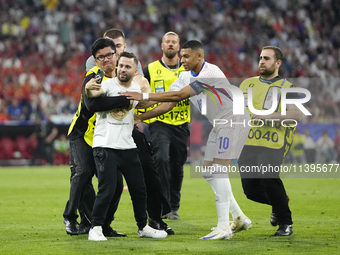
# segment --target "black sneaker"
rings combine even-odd
[[[149,219],[149,226],[155,229],[160,230],[164,230],[166,231],[168,235],[173,235],[175,234],[174,230],[167,225],[164,221],[160,219],[159,221],[154,220],[150,218]]]
[[[165,230],[166,231],[168,235],[174,235],[175,233],[173,229],[166,224],[165,225],[163,228],[163,230]]]
[[[128,236],[126,234],[118,233],[117,231],[113,230],[111,226],[107,227],[103,227],[103,235],[106,237],[124,237]]]
[[[272,208],[272,212],[270,218],[270,224],[273,226],[277,226],[279,223],[278,217],[276,213],[275,213],[273,209]],[[288,195],[287,198],[289,204],[290,199]]]
[[[78,235],[78,222],[75,220],[70,220],[64,219],[66,233],[69,235]]]
[[[80,223],[79,227],[78,228],[78,233],[79,235],[83,235],[88,234],[91,228],[91,225],[87,225]]]
[[[278,230],[274,233],[274,236],[288,236],[293,235],[292,225],[279,225],[279,226]]]

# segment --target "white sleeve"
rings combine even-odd
[[[182,75],[170,86],[169,91],[179,91],[185,86],[189,84],[185,84],[185,80],[183,79],[183,75]]]
[[[103,95],[101,96],[109,96],[110,89],[109,89],[111,86],[110,87],[111,83],[111,79],[108,79],[106,80],[101,83],[101,87],[103,90]]]

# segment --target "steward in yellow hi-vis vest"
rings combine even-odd
[[[183,167],[187,159],[187,149],[190,133],[189,127],[190,117],[190,101],[186,99],[179,102],[162,103],[159,105],[155,105],[151,108],[147,109],[146,116],[149,114],[158,117],[148,120],[150,135],[149,141],[153,152],[153,157],[162,185],[162,192],[170,205],[171,211],[166,217],[170,219],[180,219],[178,212],[180,206],[181,190],[184,174]],[[163,53],[161,59],[148,64],[143,70],[144,76],[149,82],[151,91],[157,93],[168,91],[173,83],[176,82],[180,75],[185,70],[181,63],[178,54],[180,50],[180,37],[174,32],[170,31],[164,34],[161,44],[161,49]],[[172,110],[161,115],[153,114],[159,112],[163,113],[172,107]]]
[[[157,61],[150,63],[147,68],[149,73],[150,81],[150,87],[152,93],[158,93],[168,91],[171,85],[179,76],[182,71],[185,71],[182,65],[174,69],[170,69],[166,67],[162,64],[161,60],[157,60]],[[176,106],[170,111],[166,113],[151,119],[144,121],[148,124],[158,121],[168,124],[177,126],[186,123],[190,122],[190,99],[184,99],[176,104]],[[145,110],[139,109],[137,113],[142,113],[150,110],[157,106],[157,104]]]
[[[283,182],[280,177],[284,171],[283,158],[287,153],[292,144],[295,127],[301,120],[302,116],[302,111],[294,104],[286,104],[286,114],[283,116],[281,106],[282,98],[298,100],[300,97],[298,93],[290,92],[284,95],[282,92],[283,88],[295,87],[291,83],[279,76],[279,70],[283,61],[283,54],[280,48],[271,45],[269,46],[264,46],[259,56],[258,68],[259,76],[250,78],[243,81],[240,86],[241,91],[244,93],[246,106],[253,120],[251,123],[252,126],[249,132],[248,137],[238,160],[239,171],[240,173],[243,191],[247,198],[253,201],[271,206],[271,214],[268,216],[271,226],[279,226],[273,236],[288,236],[293,235],[293,222],[291,213],[288,202],[289,198],[285,189]],[[248,95],[248,90],[252,87],[252,105],[255,110],[268,110],[274,108],[274,112],[268,115],[261,115],[261,113],[252,113],[249,111],[250,101]],[[273,96],[277,97],[277,105],[273,105]],[[275,89],[278,93],[273,93]]]
[[[276,122],[268,120],[264,121],[263,127],[261,121],[254,120],[251,125],[260,127],[251,127],[248,137],[245,145],[267,147],[273,149],[279,149],[284,147],[284,157],[287,154],[292,144],[295,128],[296,130],[295,124],[284,124],[284,127],[280,122]],[[252,87],[253,98],[252,102],[255,109],[260,110],[267,110],[271,108],[273,100],[273,87],[278,87],[278,104],[275,111],[277,112],[281,112],[281,88],[285,87],[286,88],[294,86],[285,79],[279,78],[279,77],[270,82],[259,77],[253,77],[245,80],[241,83],[240,88],[244,95],[247,109],[252,118],[253,113],[251,113],[248,107],[248,88]]]
[[[74,116],[71,124],[68,131],[68,135],[70,135],[75,125],[78,123],[78,128],[83,129],[82,132],[84,132],[84,139],[88,145],[92,147],[92,145],[94,130],[96,117],[96,113],[91,113],[87,111],[86,113],[89,115],[92,115],[92,117],[88,116],[86,117],[90,117],[87,122],[87,125],[83,125],[84,120],[85,121],[86,121],[83,115],[81,114],[84,114],[84,109],[82,113],[83,106],[84,107],[83,93],[81,97],[76,114]],[[96,74],[98,70],[98,66],[95,66],[86,73],[86,77],[92,74]],[[107,79],[109,79],[105,76],[104,75],[103,81]],[[87,127],[85,131],[84,127]],[[82,124],[79,125],[80,121]]]

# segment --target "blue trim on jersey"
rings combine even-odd
[[[282,87],[286,81],[286,78],[282,81],[281,86]]]
[[[266,80],[264,79],[260,76],[259,78],[261,82],[268,84],[272,84],[273,83],[269,80]]]
[[[275,82],[279,79],[281,78],[278,76],[270,80],[267,80],[263,79],[260,75],[259,79],[260,81],[267,84],[271,84]],[[283,80],[280,86],[282,87],[286,81],[287,80],[286,78],[284,79]]]
[[[192,86],[191,87],[195,92],[198,95],[204,91],[203,89],[205,89],[212,90],[204,85],[207,85],[197,80],[196,80],[188,85]],[[231,100],[232,102],[233,100],[230,96],[225,90],[226,89],[221,88],[217,88],[213,87],[215,90],[221,93]]]
[[[218,88],[216,88],[214,89],[220,92],[227,97],[232,101],[234,100],[228,95],[224,89]]]
[[[197,80],[195,80],[195,81],[189,84],[190,85],[193,90],[194,88],[195,93],[198,95],[203,92],[203,90],[198,88],[204,88],[204,85],[200,82]]]
[[[259,80],[262,82],[267,84],[271,84],[281,79],[281,77],[279,76],[277,76],[273,78],[270,80],[263,79],[260,75],[259,78]],[[287,80],[285,79],[284,79],[283,83]],[[283,85],[282,83],[281,86]]]
[[[198,73],[196,74],[194,74],[192,70],[190,71],[192,76],[195,77],[197,77],[203,68],[205,64],[205,62],[204,60],[202,67]]]

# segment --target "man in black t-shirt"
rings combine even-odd
[[[34,135],[37,137],[38,143],[38,144],[33,154],[32,160],[31,161],[31,165],[36,165],[36,161],[39,156],[43,157],[46,161],[48,165],[53,165],[53,143],[58,134],[58,130],[56,126],[50,119],[50,115],[48,113],[47,117],[47,121],[42,121],[40,117],[36,117],[36,123]]]

